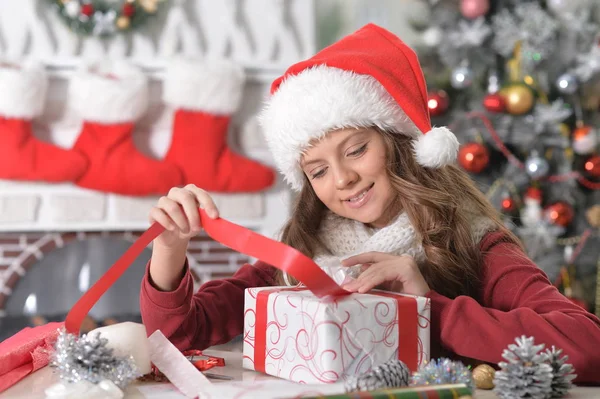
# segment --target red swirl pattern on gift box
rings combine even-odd
[[[431,308],[431,301],[428,299],[422,311],[418,312],[418,319],[417,321],[420,331],[425,331],[429,332],[430,324],[431,323],[429,318],[422,314],[430,314]],[[418,336],[418,364],[422,364],[429,359],[430,351],[425,349],[423,342],[420,336]],[[428,345],[430,340],[427,340]],[[426,348],[429,349],[429,346]]]
[[[373,365],[398,356],[398,348],[404,347],[404,356],[408,347],[412,347],[415,366],[418,358],[417,354],[416,331],[417,312],[415,299],[388,293],[374,293],[370,295],[357,294],[330,302],[319,301],[309,295],[307,289],[300,293],[290,292],[298,289],[263,289],[257,294],[256,313],[264,313],[265,342],[257,343],[249,330],[245,335],[245,340],[255,350],[254,369],[273,375],[304,383],[318,382],[331,383],[346,375],[358,374],[370,370]],[[409,342],[399,343],[399,311],[397,301],[398,297],[404,302],[403,309],[410,303],[414,309],[414,316],[403,323],[408,329],[415,328],[415,338]],[[246,329],[258,328],[262,330],[261,324],[252,320],[245,325]],[[393,298],[394,301],[382,299],[381,296]],[[263,352],[265,358],[259,358]]]

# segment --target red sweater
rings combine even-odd
[[[481,295],[478,300],[464,295],[451,299],[432,291],[427,296],[432,299],[431,332],[432,358],[447,356],[496,364],[502,360],[501,355],[504,349],[521,335],[533,336],[536,342],[561,348],[575,368],[578,376],[575,383],[600,383],[600,320],[564,297],[549,281],[543,271],[525,256],[519,247],[503,240],[503,234],[497,232],[486,235],[479,245],[483,255]],[[273,285],[274,268],[262,262],[253,265],[247,264],[241,267],[232,278],[205,283],[197,292],[193,293],[193,278],[188,270],[178,288],[170,292],[161,292],[152,285],[147,268],[141,289],[141,312],[144,323],[149,334],[159,329],[181,350],[192,348],[203,349],[213,345],[225,343],[243,333],[244,293],[245,288]]]

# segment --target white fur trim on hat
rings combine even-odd
[[[323,137],[329,131],[342,128],[378,126],[383,129],[390,129],[412,137],[417,137],[422,134],[380,83],[373,77],[323,65],[319,65],[304,71],[283,81],[277,91],[273,94],[260,115],[259,119],[264,129],[265,137],[272,153],[277,167],[294,190],[299,191],[303,184],[303,173],[299,166],[300,156],[310,145],[312,141]]]
[[[9,118],[30,119],[39,115],[43,112],[48,84],[48,78],[44,67],[42,64],[35,62],[16,63],[4,62],[0,58],[0,116]]]
[[[79,113],[80,117],[87,121],[108,124],[133,122],[141,117],[148,108],[148,79],[144,72],[137,67],[122,61],[107,61],[84,65],[78,69],[72,77],[69,86],[69,102],[72,109]]]
[[[207,59],[203,60],[175,59],[169,62],[167,68],[163,86],[163,100],[172,106],[193,111],[199,111],[216,114],[228,115],[237,110],[241,101],[245,77],[245,73],[242,66],[234,62],[222,59],[216,60]]]
[[[436,127],[425,134],[421,135],[418,139],[413,141],[413,145],[416,159],[419,164],[425,167],[432,168],[439,168],[449,164],[453,163],[456,159],[460,144],[457,138],[450,130],[445,127]]]

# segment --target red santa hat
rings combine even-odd
[[[453,133],[444,127],[432,128],[429,115],[426,83],[416,53],[402,41],[390,32],[374,24],[369,24],[319,52],[311,58],[293,65],[280,77],[275,80],[271,87],[271,95],[259,117],[264,130],[266,140],[279,170],[295,191],[301,189],[304,179],[299,163],[302,154],[314,139],[319,139],[333,129],[377,126],[383,129],[412,137],[414,153],[418,164],[428,168],[440,168],[455,161],[459,144]]]

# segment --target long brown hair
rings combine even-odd
[[[406,213],[420,239],[427,258],[426,262],[420,269],[430,288],[443,295],[453,298],[460,295],[478,296],[482,255],[478,245],[473,241],[472,226],[472,214],[488,217],[496,226],[496,230],[502,230],[509,241],[521,245],[517,237],[504,226],[496,210],[464,171],[455,165],[450,165],[434,170],[422,167],[415,161],[410,138],[404,135],[392,133],[374,128],[382,134],[386,147],[387,155],[387,171],[390,177],[392,186],[398,194],[396,199],[400,209]],[[293,247],[308,256],[313,257],[321,246],[318,236],[319,226],[326,208],[316,195],[307,178],[301,191],[296,199],[291,218],[284,227],[281,237],[282,242]],[[283,274],[278,273],[277,284],[284,284]]]

